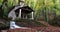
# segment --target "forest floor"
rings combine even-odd
[[[51,25],[44,21],[38,21],[41,23],[47,26],[45,27],[26,27],[29,28],[34,29],[38,31],[39,32],[60,32],[60,27],[55,27]],[[0,20],[0,23],[2,23],[6,20]],[[23,30],[24,30],[24,29],[23,28]]]
[[[34,27],[32,28],[36,29],[41,32],[60,32],[60,27],[56,27],[51,25],[48,23],[44,21],[38,21],[41,23],[47,26],[48,27]]]
[[[34,27],[30,29],[27,27],[28,28],[23,27],[25,28],[13,29],[7,30],[3,30],[3,32],[9,31],[8,32],[10,31],[15,32],[13,31],[18,32],[16,31],[23,32],[34,32],[32,31],[37,32],[60,32],[60,27]]]
[[[38,21],[41,23],[47,26],[45,27],[34,27],[31,29],[36,29],[37,31],[44,32],[60,32],[60,27],[56,27],[51,25],[48,23],[44,21]]]

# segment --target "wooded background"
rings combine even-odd
[[[28,5],[30,7],[35,11],[34,14],[35,19],[39,20],[43,20],[49,22],[53,23],[52,22],[52,21],[56,24],[55,22],[58,20],[58,23],[60,23],[59,21],[60,17],[60,0],[24,0],[24,5]],[[7,18],[8,12],[9,11],[11,7],[18,5],[20,0],[0,0],[0,17],[5,18]],[[55,21],[53,21],[53,20],[54,20]],[[60,24],[59,24],[59,25],[60,25]]]

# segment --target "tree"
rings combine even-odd
[[[0,11],[0,15],[2,18],[4,13],[3,6],[4,5],[5,5],[7,1],[8,0],[3,0],[1,3],[0,9],[1,7]]]

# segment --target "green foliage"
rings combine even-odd
[[[48,17],[50,14],[51,16],[55,17],[60,15],[60,2],[59,2],[60,0],[24,0],[25,7],[27,5],[32,8],[35,12],[34,12],[34,15],[36,19],[39,19],[40,20],[42,18],[42,19],[45,19],[47,21],[49,20],[50,21],[50,23],[54,23],[55,25],[56,21],[53,21],[53,22],[49,20],[49,18]],[[0,0],[0,8],[2,4],[2,10],[0,14],[1,14],[0,16],[2,17],[4,16],[6,18],[5,16],[8,16],[6,14],[8,14],[8,12],[11,7],[18,5],[19,2],[19,0],[8,0],[6,2],[3,3],[4,0]],[[26,21],[26,20],[22,20],[22,21]],[[52,20],[55,19],[53,18]],[[3,4],[2,3],[3,3]],[[2,15],[2,16],[1,16]],[[28,21],[27,22],[28,22]],[[29,21],[30,22],[30,21]],[[60,25],[60,24],[59,25]]]
[[[2,4],[3,0],[0,0],[0,7]]]
[[[58,2],[56,2],[57,0],[55,0],[55,3],[54,2],[53,0],[46,0],[46,3],[45,3],[45,0],[24,0],[25,5],[27,5],[30,6],[32,9],[35,10],[36,12],[35,12],[35,15],[37,13],[38,10],[44,9],[44,7],[46,7],[48,11],[49,10],[50,12],[51,8],[54,8],[55,7],[55,4],[58,4],[58,5],[56,5],[57,9],[60,9],[59,7],[60,5],[58,4]],[[14,5],[18,5],[18,0],[15,0],[15,1],[14,0],[7,0],[7,3],[6,4],[7,4],[7,8],[4,8],[5,11],[7,11],[5,9],[11,8],[10,7],[14,6]],[[3,0],[0,0],[0,2],[2,4]],[[44,3],[45,3],[45,4]],[[45,6],[46,5],[46,6]]]
[[[10,7],[13,6],[13,0],[8,0],[7,4],[9,8]]]
[[[3,0],[0,0],[0,4],[1,12],[0,10],[1,13],[0,14],[3,14],[1,15],[4,19],[5,16],[6,19],[6,17],[8,13],[8,12],[12,6],[14,6],[18,5],[18,0],[5,0],[7,1]],[[2,6],[2,7],[1,8],[1,6]]]
[[[25,7],[27,5],[32,8],[35,12],[34,11],[34,16],[38,18],[42,15],[42,19],[43,18],[47,21],[50,19],[47,17],[49,13],[50,15],[55,17],[60,15],[60,1],[59,3],[60,0],[24,0]],[[0,8],[1,6],[1,5],[4,7],[2,7],[2,11],[1,15],[2,13],[5,17],[6,13],[7,15],[9,10],[12,6],[14,6],[18,5],[19,1],[20,0],[8,0],[5,2],[4,3],[2,2],[5,0],[0,0]],[[3,5],[2,4],[2,3],[4,4]],[[42,14],[41,12],[42,10]]]

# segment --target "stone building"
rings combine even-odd
[[[20,4],[16,6],[14,6],[14,8],[9,11],[8,18],[11,17],[12,17],[12,20],[16,19],[14,18],[19,18],[28,19],[28,17],[31,16],[29,19],[35,19],[33,17],[33,13],[34,11],[28,6],[24,6],[24,2],[22,1],[20,1]],[[29,15],[30,16],[28,16],[28,15]]]

